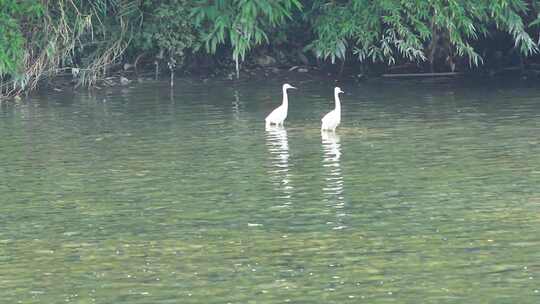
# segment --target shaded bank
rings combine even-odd
[[[254,67],[275,67],[285,69],[300,65],[333,73],[374,74],[393,72],[429,72],[468,71],[494,73],[510,69],[536,76],[539,29],[539,2],[518,0],[502,1],[469,0],[455,1],[402,1],[396,0],[368,1],[360,0],[338,1],[263,0],[201,1],[176,0],[158,1],[105,1],[59,0],[55,1],[35,0],[26,1],[4,0],[0,4],[0,96],[16,95],[34,88],[43,80],[60,75],[69,75],[77,86],[95,85],[114,73],[151,68],[155,74],[173,74],[192,73],[210,75],[220,72],[238,78],[241,72]]]

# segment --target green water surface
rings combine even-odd
[[[492,303],[540,303],[540,86],[454,82],[392,82],[342,83],[342,125],[335,134],[320,134],[320,118],[332,108],[333,82],[317,80],[290,81],[300,89],[290,92],[289,116],[284,128],[264,129],[264,117],[281,102],[281,81],[222,82],[179,80],[172,91],[165,82],[152,82],[91,92],[49,92],[29,97],[18,103],[0,103],[0,303]]]

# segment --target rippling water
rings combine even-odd
[[[347,303],[540,303],[540,89],[523,85],[499,84],[386,82],[340,84],[344,92],[342,125],[335,134],[319,132],[321,116],[332,108],[332,85],[316,80],[292,82],[301,89],[290,92],[289,117],[284,127],[264,128],[264,116],[280,103],[280,82],[257,83],[197,82],[182,79],[172,92],[164,83],[149,83],[88,93],[59,92],[33,96],[17,104],[0,103],[0,296],[5,303]]]

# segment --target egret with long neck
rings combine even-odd
[[[265,119],[265,122],[267,126],[272,125],[283,125],[283,123],[287,116],[288,110],[288,100],[287,89],[296,89],[296,88],[287,83],[282,86],[282,91],[283,97],[282,104],[271,112]]]
[[[322,122],[321,129],[323,131],[330,131],[334,132],[337,127],[339,126],[341,119],[341,107],[339,95],[340,93],[344,93],[339,87],[335,87],[334,92],[335,105],[335,109],[332,111],[328,113],[322,118]]]

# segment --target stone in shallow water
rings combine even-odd
[[[263,55],[261,56],[256,58],[255,61],[258,65],[264,66],[268,66],[276,64],[276,60],[272,57],[267,55]]]

